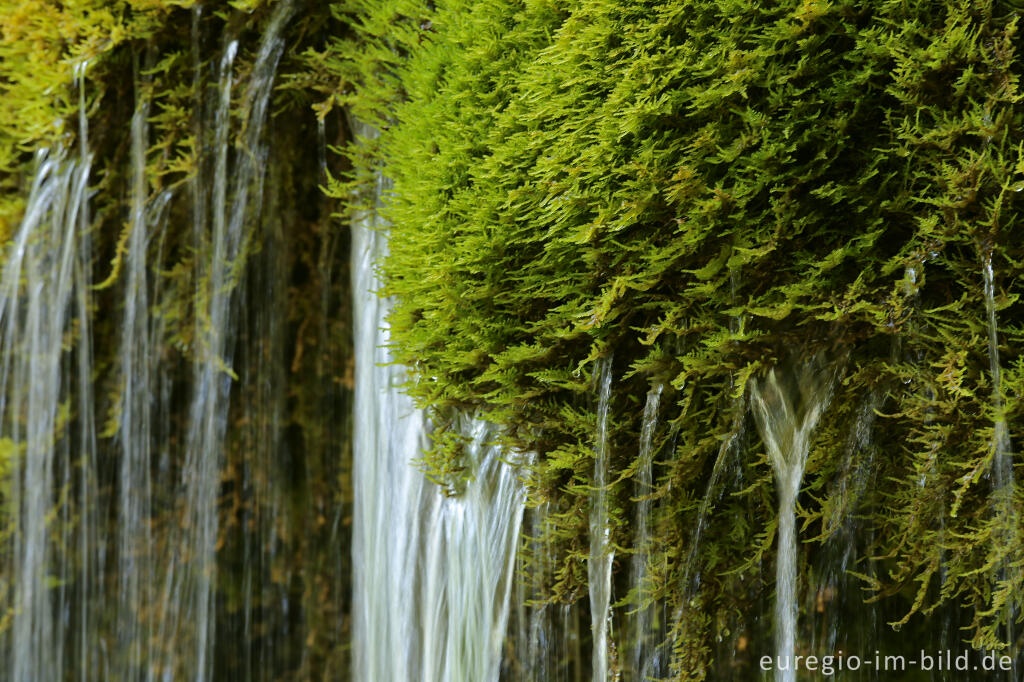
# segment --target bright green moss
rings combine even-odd
[[[398,357],[417,371],[409,390],[434,410],[474,407],[506,426],[509,442],[540,454],[532,473],[533,497],[556,505],[549,533],[561,553],[553,595],[572,600],[584,594],[586,513],[595,423],[591,381],[595,358],[615,352],[613,538],[629,553],[632,480],[643,397],[651,381],[672,386],[658,441],[658,545],[667,551],[653,572],[657,597],[678,606],[700,503],[718,457],[738,457],[736,480],[712,512],[700,556],[704,578],[699,598],[709,617],[675,633],[678,674],[704,675],[711,637],[768,592],[774,523],[773,482],[760,445],[748,435],[738,455],[721,447],[739,423],[750,433],[741,398],[750,375],[826,348],[848,358],[844,380],[815,439],[801,512],[807,569],[853,511],[865,516],[861,556],[883,557],[855,568],[891,600],[890,621],[953,599],[978,615],[969,631],[976,646],[999,641],[1002,600],[1021,591],[1020,570],[994,595],[992,567],[1024,558],[1024,546],[997,542],[986,473],[991,467],[993,415],[981,267],[990,254],[996,270],[1006,421],[1019,425],[1021,306],[1011,292],[1022,272],[1024,241],[1019,216],[1024,120],[1018,87],[1021,64],[1014,6],[1001,1],[908,3],[692,1],[666,3],[595,0],[571,4],[495,1],[484,3],[364,3],[356,20],[362,42],[339,44],[327,66],[339,76],[356,113],[386,128],[378,145],[356,154],[394,180],[385,211],[392,223],[387,292],[398,301],[391,320]],[[459,470],[448,448],[431,457],[439,474]],[[863,459],[874,484],[848,487]],[[870,439],[854,438],[875,413]]]

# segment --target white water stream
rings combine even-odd
[[[1002,393],[1002,372],[1000,359],[997,314],[995,296],[995,275],[990,251],[983,259],[983,294],[985,299],[990,375],[992,386],[992,404],[994,415],[992,446],[992,502],[998,521],[999,542],[1006,546],[1016,546],[1021,532],[1019,515],[1014,501],[1015,485],[1012,445],[1007,425]],[[1004,610],[1006,641],[1015,642],[1014,610],[1006,606]],[[1005,580],[1010,577],[1009,572],[1023,570],[1004,560],[997,570],[997,580]],[[1009,651],[1014,665],[1009,678],[1018,680],[1019,652]]]
[[[609,642],[612,566],[615,553],[611,545],[607,498],[608,472],[608,427],[607,422],[611,397],[612,375],[612,361],[609,356],[598,361],[596,369],[598,386],[597,419],[597,431],[595,435],[595,460],[589,524],[590,540],[590,551],[588,565],[588,584],[591,614],[592,648],[592,682],[607,682],[609,674]]]
[[[510,589],[525,495],[513,467],[502,461],[503,449],[492,444],[494,431],[480,420],[463,419],[459,429],[467,439],[465,464],[471,479],[452,497],[426,478],[415,464],[427,442],[430,424],[400,387],[405,371],[390,360],[387,323],[388,301],[376,295],[381,286],[374,265],[385,252],[387,236],[373,206],[353,220],[352,263],[356,365],[354,471],[353,594],[353,679],[380,682],[406,682],[414,679],[435,682],[497,681],[508,619]],[[364,138],[374,132],[357,124],[357,130]],[[379,180],[375,199],[379,202],[384,184]]]
[[[74,297],[88,296],[80,275],[88,266],[79,260],[86,255],[80,241],[85,226],[83,218],[90,164],[88,157],[70,160],[61,149],[39,152],[34,179],[21,225],[7,251],[0,290],[0,466],[5,467],[10,488],[4,491],[4,516],[11,519],[19,540],[8,557],[0,592],[4,612],[18,614],[4,634],[10,658],[3,667],[11,682],[34,682],[60,679],[64,673],[65,628],[56,615],[67,608],[67,594],[61,588],[68,565],[60,560],[64,544],[53,540],[70,536],[70,520],[67,510],[72,462],[66,457],[72,436],[62,402],[68,398],[70,378],[63,344],[70,330]]]
[[[658,423],[659,408],[664,385],[659,382],[648,391],[642,417],[638,453],[639,465],[636,486],[637,501],[634,516],[636,550],[631,559],[631,584],[643,602],[649,599],[647,582],[648,567],[653,551],[650,525],[652,518],[653,467],[654,439]],[[655,606],[637,607],[631,621],[631,649],[630,662],[632,679],[643,680],[656,673],[657,661],[652,660],[663,633],[661,627],[655,628]]]
[[[780,368],[772,368],[764,379],[751,381],[750,395],[754,415],[776,478],[779,507],[777,538],[775,620],[776,665],[776,682],[796,682],[795,664],[797,613],[797,555],[798,549],[795,512],[796,500],[810,448],[810,436],[827,406],[835,376],[833,371],[813,361],[798,366],[793,372],[784,374]]]

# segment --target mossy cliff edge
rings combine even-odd
[[[654,561],[647,597],[670,604],[675,679],[703,677],[714,645],[735,660],[740,640],[764,639],[769,626],[755,617],[772,591],[775,483],[745,401],[750,378],[824,354],[841,367],[842,379],[813,439],[798,511],[802,574],[811,584],[837,543],[855,542],[846,619],[867,618],[859,594],[884,601],[873,609],[896,628],[952,616],[964,629],[951,638],[998,649],[1006,643],[1005,620],[1021,612],[1023,544],[991,502],[1001,423],[1016,437],[1022,424],[1021,283],[1024,236],[1020,215],[1024,173],[1019,5],[1011,2],[593,2],[359,3],[351,10],[358,37],[335,48],[331,67],[342,80],[337,100],[384,131],[359,164],[394,181],[387,199],[392,251],[382,264],[396,307],[391,319],[396,353],[416,373],[408,388],[442,423],[452,411],[475,410],[505,427],[509,445],[538,453],[528,477],[532,502],[549,509],[543,528],[558,560],[541,593],[569,602],[586,597],[587,510],[595,453],[597,360],[612,360],[612,539],[620,556],[633,552],[639,425],[649,387],[665,385],[656,446]],[[459,477],[459,440],[443,430],[425,464],[442,480]],[[993,387],[985,274],[988,266],[1002,381]],[[841,608],[837,600],[822,590],[820,610]],[[734,479],[709,489],[724,466]],[[623,600],[622,611],[636,608],[636,593]],[[616,574],[624,596],[625,563]]]
[[[275,96],[276,127],[302,146],[313,131],[297,111],[328,121],[330,195],[358,210],[352,194],[381,172],[394,183],[385,200],[392,250],[382,266],[395,307],[391,321],[397,357],[414,371],[409,389],[439,425],[423,466],[443,484],[458,486],[461,441],[449,424],[455,413],[473,411],[503,426],[508,445],[537,454],[526,478],[533,508],[548,510],[524,548],[534,599],[584,603],[587,592],[588,519],[597,427],[596,367],[611,359],[613,382],[609,428],[611,540],[621,558],[636,550],[633,510],[642,496],[654,502],[648,586],[631,590],[624,560],[616,571],[617,620],[644,601],[664,605],[673,679],[729,678],[731,661],[749,671],[768,645],[776,521],[774,480],[747,401],[751,379],[824,357],[842,374],[812,441],[799,501],[800,573],[810,595],[800,614],[807,629],[827,611],[904,626],[906,651],[927,640],[930,617],[954,623],[950,642],[1001,650],[1022,612],[1024,543],[1006,524],[1024,505],[1020,484],[1012,490],[1014,515],[992,500],[1003,428],[1015,447],[1024,422],[1022,336],[1024,113],[1019,86],[1022,64],[1017,2],[682,1],[678,2],[434,2],[350,0],[300,10]],[[0,5],[4,36],[0,44],[0,232],[8,236],[17,224],[30,152],[75,130],[74,64],[89,59],[88,113],[104,187],[124,187],[118,165],[139,82],[155,101],[147,175],[152,195],[185,184],[197,166],[187,2],[38,2]],[[654,444],[655,480],[647,495],[637,495],[637,451],[646,396],[653,385],[664,387]],[[99,214],[99,280],[115,281],[125,210],[111,192]],[[203,20],[242,31],[263,21],[274,2],[203,6]],[[316,264],[314,235],[343,234],[345,222],[311,215],[297,259]],[[189,303],[171,305],[169,346],[188,358]],[[380,139],[355,143],[346,138],[342,110],[381,129]],[[840,598],[823,586],[845,544],[852,545]],[[168,282],[189,291],[190,256],[184,247]],[[308,190],[320,180],[299,172],[295,182]],[[332,327],[332,339],[348,345],[347,330]]]

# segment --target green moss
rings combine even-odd
[[[1024,545],[993,542],[996,523],[988,501],[993,419],[981,271],[983,258],[993,255],[999,290],[1009,292],[1023,272],[1019,219],[1024,114],[1017,85],[1021,68],[1015,6],[1002,1],[909,3],[690,1],[667,3],[596,0],[570,4],[495,1],[362,3],[356,6],[356,39],[338,43],[327,63],[356,114],[385,129],[378,144],[349,151],[367,173],[378,167],[394,182],[387,201],[392,246],[383,266],[396,305],[391,320],[397,357],[417,372],[409,390],[433,411],[473,408],[505,426],[508,442],[540,454],[532,471],[532,502],[548,501],[557,509],[547,533],[560,554],[552,598],[575,599],[584,593],[586,503],[596,419],[590,386],[596,359],[615,351],[613,537],[623,552],[633,543],[628,522],[642,399],[652,381],[673,387],[657,455],[661,517],[655,542],[667,550],[654,574],[656,595],[678,607],[699,506],[749,377],[787,359],[834,347],[850,358],[850,369],[815,440],[800,512],[808,566],[854,509],[866,518],[863,565],[858,568],[890,602],[893,622],[951,599],[978,615],[971,629],[975,646],[998,642],[1003,600],[1020,587],[1020,570],[996,593],[992,567],[1024,558]],[[706,671],[711,637],[770,588],[759,568],[774,531],[773,483],[761,446],[751,439],[736,464],[735,494],[716,503],[700,556],[704,572],[700,599],[710,619],[676,631],[679,670]],[[1019,368],[1020,305],[1011,293],[998,294],[1004,364]],[[1004,373],[1006,421],[1020,425],[1020,373]],[[854,501],[839,484],[867,457],[873,481]],[[869,396],[878,396],[871,446],[851,446]],[[431,459],[439,475],[458,468],[457,451],[444,445]]]
[[[774,483],[743,401],[748,380],[771,367],[825,350],[848,358],[845,376],[815,437],[801,498],[802,575],[813,576],[820,560],[857,528],[858,576],[882,600],[885,619],[922,628],[920,614],[963,606],[973,645],[998,646],[1005,601],[1020,607],[1024,578],[1016,567],[999,583],[995,567],[1024,561],[1021,541],[997,542],[1002,526],[990,503],[993,424],[1003,417],[1015,436],[1024,420],[1024,312],[1017,292],[1024,267],[1020,206],[1024,169],[1017,4],[1004,0],[894,2],[697,0],[656,3],[633,0],[439,2],[353,0],[318,6],[295,22],[273,105],[277,115],[315,111],[341,156],[332,160],[329,193],[345,198],[381,170],[394,182],[385,209],[393,225],[386,291],[397,301],[391,321],[398,358],[416,371],[409,388],[440,424],[456,411],[473,410],[504,426],[508,444],[538,453],[529,473],[532,504],[550,509],[541,537],[557,552],[542,597],[570,602],[586,596],[587,515],[597,419],[592,386],[596,361],[613,353],[615,382],[610,422],[612,535],[620,557],[632,551],[635,460],[644,395],[654,382],[666,385],[660,427],[655,436],[655,544],[650,595],[668,605],[677,679],[698,679],[714,671],[717,638],[764,637],[747,613],[762,613],[771,585],[775,520]],[[118,245],[129,233],[122,200],[127,183],[125,130],[139,98],[152,100],[146,174],[151,201],[166,191],[184,196],[204,159],[194,104],[211,84],[194,76],[191,2],[149,0],[0,2],[0,240],[6,240],[19,219],[28,157],[36,147],[73,142],[79,93],[73,86],[75,65],[88,61],[86,94],[97,174],[97,305],[116,309]],[[299,304],[289,320],[295,376],[289,422],[310,443],[323,437],[318,393],[302,390],[327,370],[342,391],[351,378],[346,366],[321,367],[312,351],[348,338],[314,306],[323,287],[332,302],[343,299],[320,246],[338,238],[321,216],[309,216],[292,242]],[[196,345],[194,250],[187,229],[170,230],[156,313],[166,325],[164,351],[185,364]],[[240,0],[204,10],[194,22],[204,47],[225,27],[243,36],[264,21],[271,2]],[[993,262],[1003,370],[1001,416],[992,398],[981,268]],[[423,460],[437,480],[457,488],[462,470],[460,438],[440,428],[436,447]],[[354,145],[339,123],[341,109],[383,130],[379,140]],[[274,181],[297,197],[311,186],[310,169]],[[169,223],[189,225],[187,202],[174,202]],[[297,142],[313,135],[309,122],[283,131]],[[235,66],[244,79],[254,56],[244,48]],[[693,546],[705,503],[710,506],[700,547]],[[116,376],[100,387],[116,407]],[[114,338],[116,323],[107,320],[97,338]],[[259,259],[266,244],[253,242],[246,258]],[[111,368],[113,358],[99,354],[98,375]],[[297,151],[283,163],[294,170],[304,162]],[[311,551],[297,540],[295,557]]]

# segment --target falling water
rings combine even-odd
[[[2,470],[5,525],[16,532],[4,538],[4,567],[0,598],[7,623],[2,629],[2,677],[17,682],[115,679],[125,681],[188,679],[200,682],[214,678],[214,623],[227,618],[215,610],[220,504],[232,368],[242,298],[238,285],[264,205],[263,178],[268,149],[264,128],[276,66],[284,48],[283,30],[295,7],[288,0],[275,5],[240,96],[234,89],[233,63],[240,43],[225,39],[214,106],[198,102],[199,139],[206,142],[194,185],[213,189],[194,192],[197,330],[191,381],[180,381],[165,344],[164,317],[156,311],[173,306],[180,291],[163,296],[164,240],[173,191],[150,192],[147,179],[148,83],[139,82],[129,138],[128,195],[124,238],[108,282],[94,288],[87,187],[90,165],[82,64],[74,70],[80,105],[78,159],[58,148],[38,153],[24,217],[6,253],[0,289],[0,462]],[[113,361],[97,368],[93,355],[93,290],[105,290],[121,307]],[[92,381],[111,366],[114,401],[104,434],[96,431],[97,396]],[[183,435],[168,416],[175,390],[190,404]],[[236,145],[231,132],[239,100],[243,127]]]
[[[698,512],[696,522],[693,528],[689,551],[685,567],[683,583],[684,605],[692,598],[700,582],[700,571],[698,558],[699,552],[715,502],[720,499],[723,492],[721,483],[724,475],[730,468],[730,455],[734,454],[736,446],[743,434],[745,400],[741,396],[733,402],[733,419],[729,433],[719,449]]]
[[[650,598],[647,592],[647,570],[651,555],[651,542],[650,523],[652,507],[654,438],[657,426],[659,406],[664,384],[658,383],[648,391],[642,419],[638,455],[639,466],[636,487],[637,502],[635,512],[636,551],[631,560],[631,580],[641,605],[636,609],[631,626],[632,636],[631,667],[634,680],[645,680],[653,672],[649,640],[659,641],[658,632],[652,631],[653,621],[653,606],[644,605]]]
[[[988,347],[992,385],[992,398],[995,415],[993,442],[993,474],[995,488],[1000,491],[1012,490],[1013,481],[1012,450],[1009,433],[1006,424],[1001,391],[1001,370],[998,343],[998,330],[996,312],[994,274],[990,252],[983,262],[984,294],[987,317]]]
[[[517,588],[515,595],[517,626],[516,638],[500,679],[518,682],[582,682],[587,663],[581,654],[580,628],[581,616],[580,601],[560,604],[551,601],[551,585],[556,579],[557,564],[554,547],[549,535],[554,505],[549,499],[527,511],[523,536],[528,551],[519,553],[520,559],[517,571]]]
[[[466,455],[474,479],[460,495],[444,496],[433,490],[430,510],[422,519],[424,532],[420,573],[422,613],[421,630],[424,636],[422,674],[427,679],[456,682],[462,680],[497,680],[501,658],[501,648],[505,637],[516,545],[522,513],[523,495],[514,470],[499,459],[503,451],[490,442],[494,434],[485,421],[473,420],[464,425],[461,430],[471,436]]]
[[[98,497],[96,427],[93,404],[92,369],[94,365],[90,316],[92,281],[87,264],[92,261],[92,247],[89,231],[90,220],[87,197],[83,197],[78,212],[78,256],[74,272],[76,293],[75,318],[79,331],[76,353],[76,362],[78,426],[77,432],[78,468],[78,575],[77,614],[69,615],[69,631],[73,631],[75,619],[78,627],[78,641],[70,643],[78,648],[77,664],[78,678],[81,682],[96,678],[98,643],[97,628],[92,623],[91,602],[99,592],[98,584],[101,570],[100,557],[102,550],[96,530],[96,501]],[[75,67],[74,84],[78,92],[78,122],[79,164],[83,169],[90,164],[88,121],[86,113],[85,80],[89,62],[83,60]],[[70,550],[74,542],[68,541],[66,545]]]
[[[994,507],[999,517],[1000,532],[1003,537],[998,541],[1011,547],[1017,540],[1013,536],[1021,532],[1014,502],[1014,492],[1015,486],[1010,435],[1007,427],[1002,395],[1001,367],[998,343],[998,329],[995,296],[995,280],[991,249],[985,255],[983,263],[984,295],[987,319],[988,349],[992,387],[992,400],[994,415],[992,446],[992,478]],[[1014,611],[1008,605],[1005,609],[1005,633],[1007,641],[1013,646],[1014,640]],[[1010,567],[1004,562],[999,568],[999,580],[1005,580]],[[1011,650],[1014,670],[1010,673],[1015,678],[1019,657]]]
[[[170,645],[165,670],[168,675],[181,660],[181,646],[194,653],[184,658],[193,666],[191,674],[197,682],[210,680],[213,668],[214,610],[213,593],[218,526],[217,495],[222,465],[228,400],[231,383],[231,343],[237,324],[235,289],[239,258],[244,258],[246,244],[258,217],[259,202],[251,209],[250,196],[261,197],[266,157],[263,131],[274,75],[285,44],[281,34],[294,9],[290,0],[278,4],[264,32],[243,98],[243,110],[247,115],[243,149],[232,168],[229,162],[230,111],[233,91],[233,65],[239,42],[229,37],[219,66],[218,101],[212,124],[214,171],[212,184],[210,234],[205,234],[203,219],[196,229],[196,252],[210,254],[208,262],[199,262],[196,297],[198,350],[196,355],[185,460],[182,470],[186,519],[180,544],[182,559],[172,561],[169,573],[162,612],[173,615]]]
[[[827,367],[822,368],[817,361],[801,365],[795,372],[784,374],[774,367],[763,380],[752,380],[750,392],[754,415],[775,475],[779,501],[775,621],[776,659],[776,682],[795,682],[795,659],[797,608],[797,541],[795,511],[796,499],[810,447],[810,435],[827,406],[834,377]]]
[[[62,547],[53,545],[54,531],[49,516],[68,502],[71,461],[66,457],[71,439],[68,416],[61,406],[68,394],[69,377],[65,375],[65,336],[70,332],[71,304],[82,279],[75,275],[88,266],[78,261],[85,253],[79,242],[89,174],[89,158],[68,159],[62,149],[40,151],[24,217],[6,254],[0,290],[0,444],[10,487],[3,495],[17,540],[8,559],[10,580],[3,585],[4,613],[17,614],[9,630],[5,669],[13,682],[61,679],[63,672],[66,627],[56,617],[65,610],[66,591],[58,589],[63,578]],[[67,524],[67,514],[56,517]],[[66,524],[55,536],[65,535]],[[79,289],[77,297],[89,295]]]
[[[699,609],[699,601],[696,599],[702,578],[702,571],[700,551],[709,521],[716,504],[722,497],[727,486],[726,472],[738,471],[739,459],[739,445],[744,433],[746,402],[744,395],[733,399],[731,407],[733,416],[729,432],[719,448],[698,511],[696,521],[691,531],[689,548],[683,569],[682,590],[682,598],[673,615],[673,627],[677,629],[686,627],[688,617]],[[682,664],[677,660],[674,664],[677,669]]]
[[[611,593],[611,573],[614,554],[611,546],[607,496],[608,455],[607,422],[611,396],[612,374],[612,358],[602,358],[597,365],[598,388],[597,429],[595,441],[595,463],[589,527],[590,535],[590,552],[588,564],[588,583],[591,613],[592,649],[592,678],[594,682],[607,682],[609,671],[609,628]]]
[[[417,679],[445,682],[497,680],[506,626],[513,565],[524,499],[513,468],[501,461],[502,449],[492,444],[491,428],[479,421],[464,418],[458,428],[467,440],[465,464],[471,480],[452,497],[426,478],[414,465],[426,443],[429,426],[423,414],[399,388],[404,379],[403,369],[390,361],[386,320],[389,302],[375,293],[381,288],[374,267],[386,249],[386,238],[374,207],[353,219],[352,266],[356,360],[354,475],[353,584],[353,635],[354,679],[395,682]],[[364,138],[374,133],[358,123],[355,131]],[[377,181],[376,200],[383,194],[383,180]]]
[[[519,552],[518,580],[515,593],[517,622],[518,628],[513,671],[503,677],[530,682],[550,682],[556,678],[556,646],[552,605],[545,602],[529,603],[543,598],[544,590],[553,570],[553,558],[550,543],[543,538],[544,525],[549,513],[550,503],[546,501],[536,507],[527,510],[523,533],[529,552]]]
[[[119,476],[120,488],[118,565],[118,645],[121,656],[118,678],[126,681],[140,679],[143,661],[149,658],[143,648],[150,638],[145,635],[138,615],[151,598],[143,592],[150,587],[152,539],[148,522],[152,498],[149,471],[151,456],[150,418],[151,396],[151,339],[149,333],[149,302],[146,249],[148,243],[146,202],[147,196],[145,173],[147,133],[148,102],[139,97],[131,125],[131,196],[130,233],[126,258],[127,280],[124,295],[124,315],[121,330],[121,370],[122,378],[119,439],[122,451]]]
[[[808,649],[813,652],[868,651],[879,648],[878,633],[879,609],[876,604],[865,604],[861,595],[861,579],[850,575],[851,570],[873,577],[876,570],[873,559],[864,553],[874,531],[862,522],[862,502],[870,482],[876,455],[872,442],[874,426],[886,394],[877,386],[865,396],[851,423],[851,429],[845,443],[837,478],[829,493],[831,512],[823,521],[823,535],[828,537],[815,561],[816,570],[808,579],[810,589],[805,590],[806,613],[818,625],[812,629]],[[873,673],[868,670],[836,676],[840,679],[860,679]],[[864,614],[851,621],[850,613]]]

